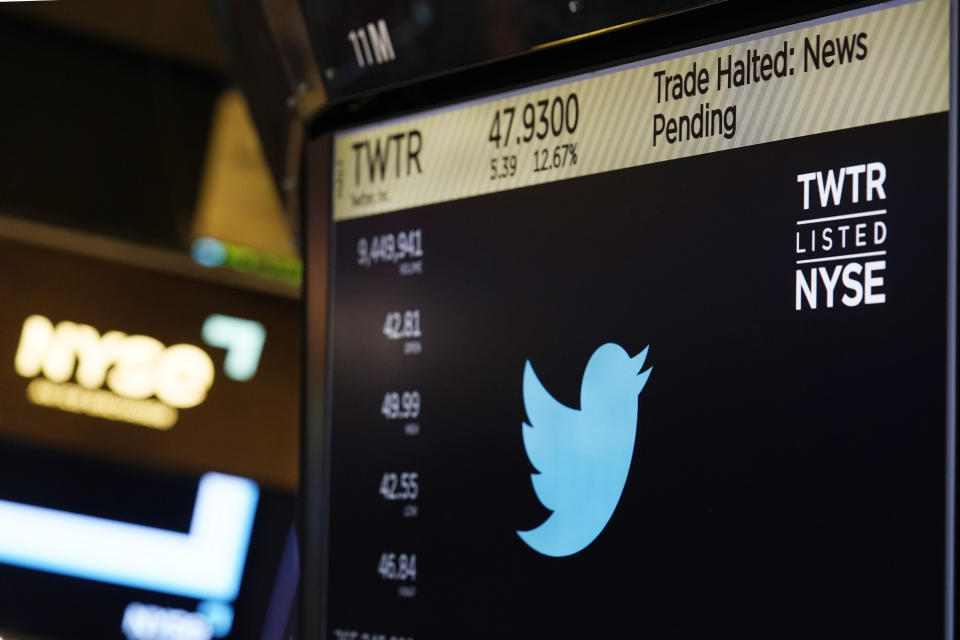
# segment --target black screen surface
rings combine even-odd
[[[327,638],[769,638],[942,638],[951,631],[944,586],[951,581],[948,443],[954,419],[947,396],[952,390],[955,203],[951,201],[952,123],[944,75],[925,75],[919,85],[944,98],[922,107],[888,77],[920,70],[921,61],[948,68],[949,50],[936,21],[955,6],[921,1],[841,17],[732,46],[787,59],[783,74],[732,94],[717,87],[728,49],[707,49],[708,90],[678,98],[687,116],[708,101],[721,110],[738,109],[735,127],[669,140],[667,99],[657,100],[657,70],[685,75],[694,59],[680,56],[639,66],[647,93],[598,76],[344,132],[334,140],[327,429],[325,592],[319,595]],[[811,70],[810,43],[867,33],[860,76]],[[593,127],[537,129],[540,96],[559,96],[567,112],[575,91],[582,121],[617,111]],[[885,51],[902,65],[882,75],[869,65]],[[914,38],[909,46],[882,25],[895,18]],[[525,104],[536,105],[531,141],[526,141]],[[872,105],[900,100],[901,107],[871,116]],[[457,147],[461,130],[473,130],[474,147]],[[453,146],[441,163],[428,153]],[[516,119],[508,139],[506,122],[511,106]],[[604,153],[603,167],[583,168]]]

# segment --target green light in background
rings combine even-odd
[[[250,247],[226,242],[210,237],[196,238],[191,247],[191,255],[197,263],[207,267],[220,267],[254,275],[294,287],[300,287],[302,282],[303,267],[301,258],[284,256],[268,252],[259,251]]]

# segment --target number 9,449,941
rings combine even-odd
[[[395,263],[412,258],[423,258],[422,237],[421,229],[412,229],[404,232],[379,234],[369,238],[361,237],[357,243],[357,262],[360,266],[367,267],[380,263]]]

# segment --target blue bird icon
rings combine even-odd
[[[531,475],[533,487],[540,502],[553,512],[541,525],[531,530],[516,532],[524,542],[539,553],[553,557],[573,555],[590,545],[604,529],[617,506],[626,482],[634,450],[638,413],[637,397],[644,387],[653,368],[640,372],[646,358],[648,347],[632,358],[623,348],[612,342],[597,348],[588,361],[582,378],[579,410],[568,407],[554,399],[541,383],[528,359],[525,365],[523,380],[523,400],[528,422],[522,425],[523,442],[528,458],[538,473]]]

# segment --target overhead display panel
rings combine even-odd
[[[380,0],[338,3],[315,0],[301,0],[311,35],[311,40],[327,93],[332,98],[340,98],[503,58],[615,27],[652,19],[718,1],[714,0],[573,0],[569,2],[549,0],[519,3],[479,0],[448,2],[429,0],[402,3]]]
[[[923,0],[876,5],[522,89],[338,131],[329,137],[329,189],[317,189],[309,220],[314,243],[329,225],[330,256],[310,253],[309,275],[328,259],[329,279],[309,279],[310,376],[325,375],[326,401],[308,416],[308,445],[322,448],[321,487],[306,505],[324,515],[316,573],[321,587],[304,604],[322,613],[322,637],[339,640],[519,637],[953,638],[956,218],[955,9],[950,0]]]
[[[9,277],[2,285],[7,302],[0,309],[0,359],[0,397],[6,398],[0,420],[0,436],[138,464],[194,472],[215,468],[293,490],[297,484],[297,433],[290,426],[297,422],[296,301],[280,296],[266,295],[145,268],[139,268],[0,237],[0,254]]]
[[[0,239],[0,262],[4,275],[0,321],[0,634],[5,638],[125,638],[129,640],[201,640],[258,637],[263,629],[275,580],[288,582],[277,593],[296,588],[297,572],[278,571],[291,530],[297,477],[298,364],[297,300],[198,279],[199,268],[182,259],[193,276],[150,266],[115,262],[82,254],[92,239],[67,233],[68,242],[54,242],[37,228],[3,220],[6,237]],[[276,615],[285,617],[291,604],[287,600]]]

